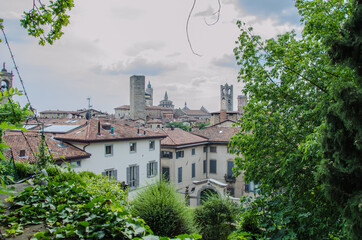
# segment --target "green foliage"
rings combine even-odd
[[[293,31],[262,42],[260,37],[251,35],[252,28],[246,29],[244,24],[238,23],[241,33],[237,42],[238,46],[234,51],[240,68],[239,80],[245,82],[244,93],[250,98],[239,124],[242,130],[234,136],[230,144],[231,151],[239,155],[235,160],[236,164],[235,169],[240,172],[245,170],[245,181],[261,182],[262,194],[245,210],[255,217],[256,229],[261,229],[263,237],[272,238],[320,239],[339,235],[341,228],[341,215],[336,209],[336,199],[325,197],[323,184],[315,179],[315,174],[325,157],[321,145],[325,126],[328,108],[337,102],[357,102],[360,95],[355,92],[349,94],[334,94],[348,86],[355,86],[357,79],[352,69],[345,65],[333,63],[327,53],[333,44],[331,40],[339,37],[341,28],[353,9],[352,1],[342,1],[296,0],[296,6],[301,16],[301,20],[305,27],[299,39]],[[359,111],[360,105],[356,104],[355,107],[344,105],[345,111],[357,118],[361,119]],[[336,179],[334,183],[345,187],[344,182]],[[337,131],[349,139],[347,132]],[[332,139],[339,141],[341,136],[335,135]],[[349,121],[347,126],[352,126],[357,121]],[[347,167],[357,166],[352,164]],[[356,126],[360,126],[360,120]],[[356,94],[355,99],[351,96]]]
[[[48,185],[40,185],[28,187],[21,193],[17,196],[9,198],[12,202],[11,210],[9,214],[0,213],[0,222],[6,229],[6,237],[22,234],[24,226],[44,223],[46,231],[35,233],[33,239],[153,239],[168,240],[168,237],[158,237],[153,235],[152,232],[142,219],[132,216],[130,212],[127,198],[127,194],[116,181],[99,176],[93,177],[89,173],[85,174],[77,174],[73,172],[73,176],[78,175],[75,180],[57,181],[50,179]],[[200,239],[199,235],[191,235],[183,234],[176,237],[179,239]],[[6,192],[11,193],[11,189]]]
[[[152,230],[156,235],[173,237],[185,233],[190,233],[192,226],[192,220],[189,215],[183,199],[182,200],[182,195],[177,193],[173,185],[172,185],[166,181],[157,181],[156,183],[149,185],[138,193],[136,198],[131,202],[133,215],[140,216]]]
[[[35,155],[37,159],[37,165],[38,169],[42,169],[46,168],[49,164],[53,162],[52,154],[50,152],[47,145],[46,146],[45,138],[43,135],[40,140],[40,142],[38,146],[38,151]]]
[[[74,7],[74,0],[50,0],[48,5],[40,3],[41,4],[37,4],[36,0],[33,4],[33,8],[28,12],[24,12],[24,18],[20,20],[21,24],[24,28],[28,30],[28,34],[35,37],[39,38],[39,45],[45,45],[45,43],[53,44],[53,42],[61,37],[64,33],[62,28],[69,24],[69,18],[70,16],[66,13]],[[49,28],[49,32],[45,33],[45,29]]]
[[[195,123],[193,124],[199,127],[199,129],[203,129],[207,126],[211,124],[209,122],[207,123]]]
[[[212,195],[201,205],[197,207],[194,211],[194,219],[195,223],[200,230],[200,234],[202,235],[204,240],[216,240],[227,239],[230,233],[235,229],[234,224],[236,220],[236,215],[238,211],[238,206],[228,198],[222,198],[218,196]]]
[[[169,122],[171,123],[167,123],[166,126],[168,128],[174,127],[175,128],[179,128],[185,131],[191,131],[191,126],[188,125],[182,122]]]
[[[9,115],[0,115],[0,122],[8,122],[12,124],[18,124],[26,120],[27,117],[33,113],[29,110],[29,104],[27,104],[23,107],[21,107],[19,103],[12,101],[10,104],[10,102],[0,105],[0,113],[6,113]],[[18,126],[21,127],[21,125]]]
[[[23,162],[15,161],[15,166],[18,178],[19,179],[24,179],[33,175],[36,171],[36,165],[27,163],[28,162]]]
[[[337,206],[337,210],[342,214],[343,218],[344,231],[348,239],[362,239],[362,164],[361,160],[362,152],[362,125],[361,121],[362,117],[362,44],[362,3],[357,0],[352,2],[354,10],[342,28],[338,37],[331,40],[332,45],[328,52],[333,61],[340,65],[346,65],[353,69],[356,77],[344,79],[331,93],[335,100],[329,106],[326,116],[326,122],[322,138],[322,148],[324,159],[316,175],[328,199],[335,202]]]
[[[11,161],[7,160],[0,160],[0,181],[5,184],[7,185],[12,184],[14,183],[14,179],[15,171],[14,167]]]

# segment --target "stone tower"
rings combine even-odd
[[[0,73],[1,91],[2,92],[6,90],[9,90],[13,85],[13,76],[12,72],[7,72],[6,68],[5,67],[5,63],[3,63],[3,67]],[[8,101],[7,99],[3,99],[0,103],[1,104],[3,104],[7,102]]]
[[[145,76],[138,76],[134,75],[130,77],[130,118],[133,119],[145,119]]]
[[[233,85],[230,85],[226,84],[223,86],[222,84],[220,87],[221,105],[220,110],[227,111],[233,111]]]
[[[153,106],[153,88],[151,86],[150,82],[149,82],[145,91],[146,93],[145,92],[146,96],[146,106]]]
[[[244,112],[243,106],[244,108],[247,104],[247,96],[241,95],[239,95],[238,98],[238,111],[242,116]]]

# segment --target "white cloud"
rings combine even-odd
[[[15,26],[15,19],[19,19],[23,11],[31,8],[32,1],[26,0],[11,1],[7,0],[0,0],[0,14],[5,20],[5,28],[9,27],[8,36],[30,98],[35,108],[39,110],[52,109],[67,109],[71,110],[87,106],[86,98],[91,97],[93,107],[112,113],[114,107],[129,103],[129,76],[136,74],[146,74],[146,81],[150,80],[154,90],[156,105],[162,99],[166,90],[176,107],[183,107],[185,100],[191,109],[198,109],[203,105],[210,111],[219,111],[219,86],[226,83],[234,85],[235,109],[236,99],[242,88],[242,84],[237,82],[238,68],[233,66],[233,50],[239,31],[236,26],[236,19],[247,20],[247,24],[253,25],[256,33],[268,38],[296,27],[290,23],[280,21],[275,15],[264,17],[256,13],[245,13],[236,0],[221,1],[221,12],[219,22],[212,26],[206,26],[204,18],[211,23],[215,18],[214,12],[218,10],[218,1],[198,0],[189,24],[190,39],[194,50],[203,56],[199,57],[191,53],[186,36],[186,21],[192,5],[192,1],[167,0],[142,0],[130,1],[106,0],[101,2],[96,0],[75,0],[75,8],[71,11],[70,25],[66,27],[64,36],[52,46],[41,47],[37,45],[37,41],[26,35],[26,31]],[[0,61],[6,61],[9,68],[11,63],[6,46],[1,42],[0,47]],[[284,7],[279,10],[284,17],[291,12]],[[14,78],[16,85],[19,86],[18,79]],[[273,11],[277,12],[276,5]]]

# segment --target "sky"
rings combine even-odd
[[[91,105],[95,109],[113,114],[116,107],[130,104],[129,81],[131,75],[145,75],[146,85],[150,81],[154,94],[154,105],[158,105],[163,98],[166,90],[176,108],[183,107],[186,101],[189,109],[199,109],[203,106],[211,112],[220,111],[220,85],[228,84],[234,87],[234,110],[237,110],[237,96],[242,94],[243,83],[237,81],[238,69],[233,52],[240,31],[235,24],[239,20],[254,28],[254,33],[266,40],[293,29],[301,31],[298,14],[293,0],[221,0],[220,18],[216,24],[210,26],[206,24],[215,22],[219,5],[217,0],[197,0],[189,21],[189,39],[196,55],[191,52],[186,33],[186,23],[194,0],[135,0],[131,1],[109,0],[75,0],[75,6],[70,12],[70,23],[64,30],[64,35],[52,45],[38,46],[38,39],[28,36],[26,30],[19,25],[24,11],[29,11],[32,7],[33,0],[0,0],[0,18],[4,18],[4,28],[32,106],[39,112],[46,110],[76,110],[88,107],[87,98],[91,98]],[[0,63],[6,62],[6,70],[14,72],[14,87],[22,89],[6,44],[3,40],[0,44]],[[22,104],[27,102],[24,96],[14,98]],[[5,40],[1,32],[0,39]]]

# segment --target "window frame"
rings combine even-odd
[[[184,150],[179,150],[181,151],[176,151],[176,159],[180,158],[184,158]]]
[[[196,153],[196,152],[195,148],[192,148],[191,151],[191,155],[195,155]]]
[[[158,162],[154,160],[155,161],[151,161],[147,163],[147,177],[150,178],[157,176],[158,172]]]
[[[136,153],[137,151],[137,143],[135,142],[130,142],[129,145],[129,149],[130,153]],[[131,149],[134,148],[133,150]]]
[[[182,181],[182,167],[179,167],[178,170],[178,183],[181,183]]]
[[[113,144],[105,144],[105,155],[106,157],[110,157],[113,156],[114,152]],[[107,153],[107,148],[110,147],[111,152],[109,153]]]
[[[131,165],[130,164],[127,168],[127,183],[129,187],[129,189],[134,189],[138,187],[139,187],[139,165],[135,164]]]
[[[149,151],[154,151],[155,149],[155,140],[150,140],[149,143]]]
[[[217,174],[217,160],[213,159],[211,161],[210,159],[209,173],[212,174]],[[213,163],[215,163],[214,167],[215,165],[215,171],[211,171],[213,170]]]
[[[217,147],[215,146],[210,146],[210,153],[217,153]],[[214,148],[215,151],[213,151]]]
[[[196,164],[194,163],[192,163],[191,168],[191,178],[195,178],[196,176]]]

